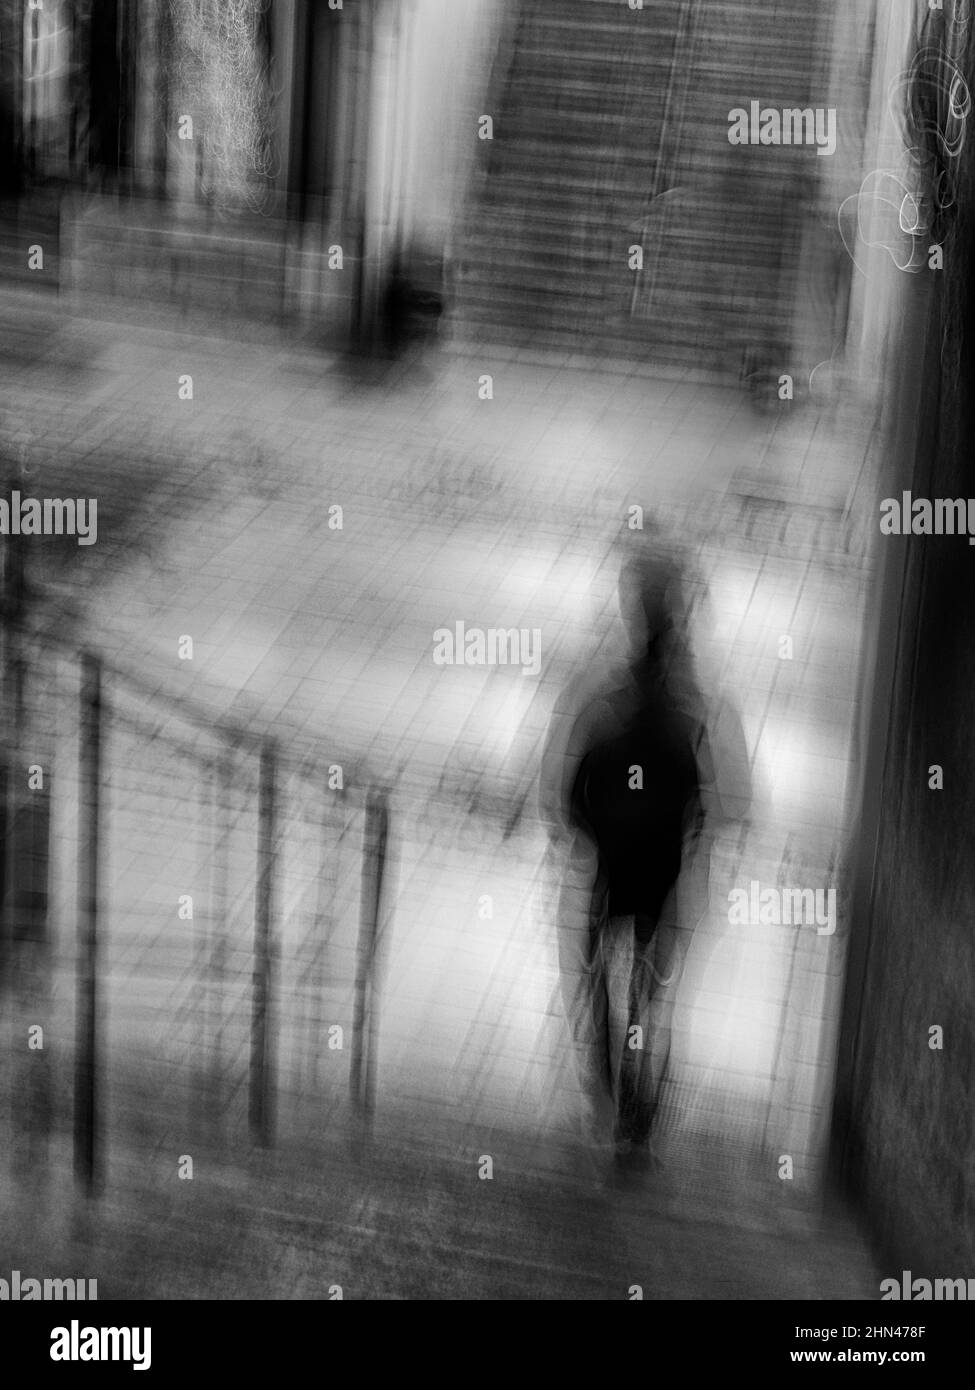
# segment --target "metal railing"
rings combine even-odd
[[[354,1144],[369,1140],[375,1106],[383,934],[389,908],[390,789],[383,785],[330,786],[330,773],[313,752],[222,718],[176,694],[165,694],[65,632],[24,584],[21,547],[6,541],[0,610],[0,663],[4,712],[0,931],[5,965],[0,990],[16,1033],[28,1017],[46,1015],[38,1000],[50,994],[50,975],[74,976],[74,1060],[71,1098],[73,1163],[77,1181],[90,1196],[104,1189],[106,1170],[106,1093],[127,1060],[105,1037],[113,996],[130,1029],[140,1027],[139,1004],[124,1004],[112,960],[111,896],[116,887],[108,859],[138,861],[129,878],[150,890],[154,867],[150,858],[140,865],[134,824],[153,794],[150,778],[136,778],[138,798],[118,789],[126,772],[123,741],[132,736],[134,755],[151,746],[210,779],[210,828],[201,823],[199,857],[215,880],[244,876],[240,826],[251,843],[253,898],[251,940],[231,928],[230,894],[215,890],[222,921],[215,945],[194,946],[180,978],[189,995],[172,1017],[189,1017],[194,1036],[201,1039],[203,1074],[193,1072],[206,1102],[229,1084],[228,1070],[207,1056],[208,1039],[221,1033],[207,1024],[208,995],[226,987],[229,970],[242,1016],[244,960],[249,958],[246,1084],[248,1129],[255,1146],[271,1147],[278,1136],[279,1042],[288,1030],[299,1109],[310,1097],[318,1059],[307,1055],[324,1043],[325,1024],[301,1025],[289,996],[287,1013],[280,1011],[282,973],[289,974],[291,995],[322,982],[336,916],[327,902],[329,889],[348,906],[349,968],[342,977],[352,1017],[346,1092]],[[33,977],[18,970],[24,934],[18,927],[27,847],[17,839],[17,805],[27,766],[36,760],[42,705],[47,707],[48,740],[56,750],[47,761],[46,878],[63,877],[69,860],[76,859],[75,939],[60,967],[51,946],[48,882],[44,885]],[[304,896],[292,884],[293,912],[311,918],[311,938],[284,941],[286,858],[317,906],[304,913]],[[138,998],[154,987],[149,932],[140,941],[138,911],[127,933],[137,968],[126,976]],[[317,871],[303,862],[304,848],[288,846],[299,825],[321,841]],[[63,765],[73,737],[77,743],[77,795],[69,808],[62,793],[75,776]],[[166,967],[179,956],[178,942],[169,951],[166,910],[158,940]],[[350,825],[360,838],[357,875],[343,848]],[[10,1124],[27,1123],[14,1095],[8,1110]],[[58,832],[52,832],[52,804],[61,807]],[[236,796],[244,811],[234,820],[231,803]],[[179,815],[179,793],[170,800]],[[156,792],[161,805],[168,788]]]

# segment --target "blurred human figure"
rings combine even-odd
[[[679,569],[660,555],[639,555],[625,560],[619,578],[619,603],[630,651],[621,666],[574,681],[556,704],[542,758],[539,806],[563,866],[558,909],[559,960],[564,1004],[582,1089],[587,1137],[597,1145],[613,1142],[618,1165],[637,1168],[651,1161],[650,1137],[668,1064],[672,1014],[691,927],[677,916],[677,883],[686,859],[694,852],[714,799],[715,779],[705,709],[679,619],[684,605]]]
[[[402,358],[410,349],[421,348],[435,339],[444,309],[444,300],[442,267],[431,253],[414,248],[409,253],[398,251],[393,256],[389,277],[383,298],[382,319],[383,343],[385,354],[392,359]]]

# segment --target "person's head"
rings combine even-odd
[[[618,589],[620,612],[632,651],[639,656],[662,657],[674,635],[678,615],[680,582],[678,573],[672,562],[662,555],[639,555],[626,558],[621,567]]]

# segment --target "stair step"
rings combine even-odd
[[[712,129],[693,125],[683,139],[680,181],[688,194],[654,206],[658,148],[670,94],[681,104],[688,93],[671,79],[680,18],[675,6],[631,12],[620,0],[522,0],[513,52],[503,89],[492,103],[496,140],[479,161],[473,207],[457,258],[456,317],[503,340],[540,343],[582,351],[664,359],[687,366],[728,355],[726,339],[736,313],[768,328],[787,315],[778,306],[782,249],[800,222],[784,201],[765,209],[758,225],[748,221],[744,207],[706,203],[716,152],[726,144],[725,112],[750,100],[757,82],[764,104],[816,105],[808,99],[812,25],[801,22],[776,25],[773,42],[766,8],[756,0],[715,0],[697,10],[706,33],[693,34],[693,93],[704,93]],[[626,250],[635,241],[656,255],[637,280],[626,263]],[[788,152],[778,165],[767,160],[765,189],[793,167]],[[767,66],[767,94],[761,93],[761,63]],[[641,314],[628,313],[635,288]],[[739,312],[747,293],[750,312]],[[671,149],[673,130],[663,132]]]

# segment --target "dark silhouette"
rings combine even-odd
[[[413,252],[410,256],[398,251],[393,258],[382,306],[383,345],[387,357],[399,359],[413,346],[427,344],[436,336],[444,307],[442,269],[431,256]]]
[[[620,607],[630,646],[628,661],[585,692],[572,685],[555,709],[542,762],[540,807],[554,841],[565,853],[558,911],[559,958],[564,1003],[583,1090],[588,1137],[597,1144],[615,1140],[617,1162],[626,1168],[651,1161],[649,1141],[669,1058],[671,1017],[689,934],[687,924],[677,921],[676,886],[685,857],[704,826],[706,801],[715,781],[703,702],[678,622],[683,604],[679,571],[661,559],[642,556],[625,561],[619,583]],[[619,1017],[625,1018],[625,1031],[620,1038]]]

